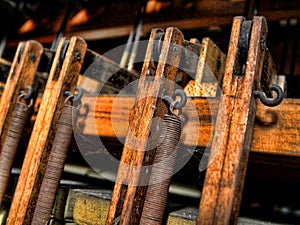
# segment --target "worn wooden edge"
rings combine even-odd
[[[184,88],[185,91],[188,96],[201,97],[214,97],[217,95],[217,91],[221,88],[217,86],[222,84],[222,80],[224,75],[225,67],[226,56],[214,42],[209,38],[203,38],[202,40],[200,53],[198,63],[197,61],[195,80],[191,80]]]
[[[60,42],[52,66],[41,104],[39,110],[28,146],[17,186],[12,203],[8,218],[7,224],[30,224],[38,195],[43,175],[49,154],[55,133],[56,127],[56,123],[60,115],[61,110],[63,106],[65,97],[63,92],[68,91],[74,92],[85,53],[86,49],[86,44],[83,39],[76,37],[72,37],[69,42],[69,46],[60,69],[60,65],[61,51],[66,40],[64,37]],[[75,54],[80,55],[80,60],[76,59]]]
[[[225,66],[226,56],[215,43],[211,39],[206,37],[202,39],[202,47],[198,64],[197,69],[196,77],[195,80],[200,83],[205,82],[211,82],[218,81],[221,85],[224,74],[225,68]],[[208,76],[205,74],[210,74],[214,76]]]
[[[7,133],[8,127],[11,121],[12,114],[14,110],[19,94],[21,90],[25,90],[26,86],[33,86],[34,82],[35,74],[40,61],[43,50],[42,44],[32,40],[28,41],[19,43],[12,65],[9,74],[4,90],[1,97],[0,108],[0,130],[1,140],[0,142],[2,146]]]

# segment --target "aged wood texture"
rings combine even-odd
[[[27,110],[20,108],[16,109],[16,105],[20,91],[26,89],[26,85],[32,87],[34,83],[35,73],[37,68],[44,48],[36,41],[28,41],[26,42],[21,42],[19,45],[16,53],[14,59],[4,91],[1,98],[0,109],[0,138],[1,136],[0,145],[0,206],[1,204],[7,188],[11,169],[16,153],[17,149],[25,123],[26,115],[23,121],[23,126],[17,124],[20,118],[20,115]],[[12,127],[19,128],[17,134]],[[19,106],[23,106],[23,104],[18,102]],[[12,145],[12,140],[16,144]],[[14,115],[16,119],[12,119]]]
[[[154,40],[158,30],[152,30],[139,83],[134,106],[130,113],[129,122],[130,129],[127,134],[113,194],[109,212],[106,224],[112,224],[120,220],[120,224],[136,224],[139,222],[145,196],[147,190],[146,186],[141,186],[141,184],[147,184],[140,178],[145,178],[148,176],[143,169],[143,165],[151,165],[153,161],[153,151],[147,151],[147,140],[150,134],[151,121],[153,117],[161,117],[168,111],[166,106],[160,99],[163,94],[173,96],[174,81],[176,76],[181,54],[181,47],[184,41],[182,33],[176,28],[167,28],[156,71],[154,76],[147,76],[150,66],[152,54],[156,50]],[[148,160],[145,163],[145,155],[147,155]],[[169,80],[169,82],[164,81],[163,78]]]
[[[4,138],[6,137],[7,130],[11,120],[12,113],[14,109],[19,94],[21,90],[23,90],[28,86],[33,86],[35,74],[37,68],[43,51],[43,47],[38,42],[34,41],[28,41],[24,42],[21,42],[18,46],[11,68],[5,87],[4,91],[1,97],[0,110],[0,124],[1,146],[2,146]]]
[[[226,68],[223,83],[223,93],[220,100],[214,134],[210,154],[210,163],[207,168],[205,180],[200,203],[197,224],[236,224],[238,216],[246,168],[251,143],[256,107],[255,101],[253,95],[254,82],[256,77],[261,77],[264,53],[264,47],[261,42],[265,42],[267,30],[266,22],[263,17],[254,17],[253,21],[247,60],[245,74],[235,75],[234,68],[239,49],[237,50],[239,43],[241,27],[244,20],[241,16],[234,18],[228,53],[227,57]]]
[[[222,82],[223,77],[225,69],[225,64],[226,56],[211,39],[207,38],[203,38],[201,46],[201,49],[197,66],[195,80],[191,80],[184,89],[187,95],[197,97],[203,96],[204,97],[216,97],[218,87]]]
[[[64,92],[69,91],[74,92],[78,77],[84,57],[86,48],[86,44],[81,38],[71,37],[69,44],[66,39],[62,39],[59,44],[49,76],[43,97],[38,113],[29,143],[16,189],[9,214],[7,223],[8,225],[27,224],[31,224],[31,222],[36,203],[49,154],[56,130],[57,122],[64,104]],[[62,49],[67,46],[68,45],[66,53],[62,53]]]

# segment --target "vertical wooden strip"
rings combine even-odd
[[[74,91],[76,86],[79,74],[86,50],[86,44],[83,39],[76,37],[72,37],[65,55],[61,52],[66,43],[66,39],[62,39],[59,44],[49,76],[43,97],[38,113],[29,143],[23,164],[21,172],[9,214],[7,223],[8,225],[27,224],[31,223],[33,212],[34,211],[42,180],[49,155],[49,154],[56,130],[57,122],[64,104],[65,95],[64,94],[65,91]]]
[[[208,38],[203,38],[201,45],[201,49],[200,53],[196,71],[195,80],[191,80],[184,89],[187,95],[191,96],[214,97],[217,95],[218,85],[222,84],[225,68],[225,64],[226,56],[212,40]]]
[[[4,91],[1,97],[0,108],[0,126],[1,146],[0,153],[2,148],[4,139],[5,139],[7,132],[15,106],[20,91],[26,88],[26,86],[33,86],[35,74],[40,61],[41,56],[43,52],[43,48],[41,44],[35,41],[26,41],[19,44],[13,61],[5,87]]]
[[[144,165],[152,165],[155,151],[147,151],[147,140],[149,136],[151,121],[153,117],[158,117],[162,118],[167,111],[166,105],[159,99],[163,94],[172,96],[174,89],[174,83],[176,76],[181,54],[181,47],[184,41],[182,33],[176,28],[167,28],[155,76],[150,79],[147,77],[147,73],[153,49],[153,40],[155,39],[156,31],[152,31],[139,83],[134,106],[129,119],[130,130],[127,135],[119,169],[106,224],[113,224],[117,219],[122,224],[138,224],[140,219],[143,205],[147,188],[141,180],[149,175],[143,168]],[[145,163],[145,157],[148,159]],[[167,82],[163,79],[170,80]]]
[[[223,84],[223,93],[220,100],[218,113],[213,141],[211,149],[211,164],[208,166],[199,209],[198,224],[236,224],[238,215],[246,168],[251,142],[256,106],[253,96],[254,82],[256,78],[261,76],[264,53],[261,43],[266,40],[267,29],[264,17],[254,17],[253,22],[245,76],[233,76],[234,63],[237,56],[237,47],[240,27],[244,18],[235,18],[232,31],[227,59],[226,68]]]

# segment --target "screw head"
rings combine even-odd
[[[179,50],[178,46],[174,45],[176,46],[173,46],[173,50],[172,48],[173,51],[173,54],[176,55],[178,54]]]
[[[265,41],[264,37],[261,41],[260,46],[262,51],[263,50],[265,49]]]
[[[36,61],[36,54],[35,53],[31,53],[30,56],[30,60],[34,62]]]
[[[81,61],[81,52],[80,51],[76,51],[75,54],[75,59],[79,61],[80,59]]]

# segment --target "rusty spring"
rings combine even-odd
[[[57,129],[56,133],[50,153],[49,158],[41,186],[37,202],[32,221],[31,225],[40,225],[47,224],[51,217],[52,208],[53,208],[56,197],[56,193],[58,188],[63,171],[64,164],[67,157],[69,147],[72,139],[73,131],[73,125],[78,115],[79,111],[79,107],[72,106],[67,104],[70,99],[73,98],[73,106],[75,97],[68,92],[69,96],[66,98],[64,107],[63,107],[60,118],[58,121]]]
[[[152,168],[150,179],[150,184],[148,187],[145,201],[140,222],[140,224],[155,225],[162,224],[165,220],[164,214],[166,205],[168,192],[175,163],[176,159],[176,152],[177,148],[180,138],[182,130],[183,122],[180,116],[174,115],[170,115],[166,114],[163,119],[166,125],[164,134],[164,138],[161,144],[157,148],[155,157],[154,161],[154,165]]]
[[[23,92],[19,96],[14,109],[12,116],[11,122],[8,128],[7,134],[4,140],[3,145],[0,156],[0,205],[1,205],[8,187],[10,174],[12,167],[17,151],[19,143],[21,139],[24,127],[25,127],[28,114],[28,110],[32,104],[32,98],[29,105],[25,104],[20,101],[22,99],[28,99],[31,92],[27,94]]]

